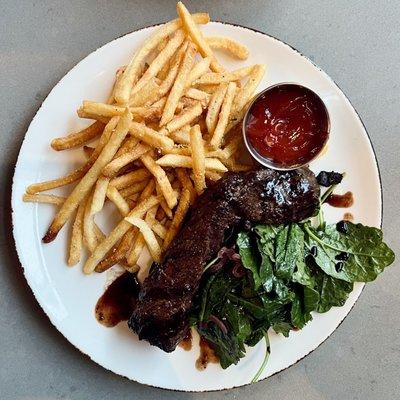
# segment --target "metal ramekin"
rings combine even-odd
[[[242,131],[245,145],[247,149],[251,155],[256,161],[262,165],[272,169],[279,170],[291,170],[299,168],[307,165],[318,157],[324,149],[329,138],[331,124],[329,114],[326,106],[323,100],[312,90],[307,87],[294,82],[282,82],[268,87],[256,95],[255,95],[247,109],[242,124]],[[287,166],[274,162],[258,153],[256,149],[252,145],[248,139],[246,133],[246,124],[249,112],[253,105],[259,98],[261,96],[270,90],[278,86],[282,86],[285,85],[295,85],[299,87],[304,88],[312,92],[321,103],[326,114],[327,124],[327,136],[319,152],[312,158],[304,163]]]

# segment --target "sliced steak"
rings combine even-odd
[[[263,168],[255,171],[240,173],[229,173],[204,192],[193,207],[182,229],[170,246],[161,264],[153,264],[148,277],[144,281],[139,296],[139,300],[129,321],[130,328],[139,335],[139,339],[145,339],[167,352],[173,351],[178,343],[187,335],[189,327],[188,318],[200,281],[204,267],[217,253],[223,244],[225,232],[233,227],[238,227],[246,221],[253,223],[280,224],[302,220],[312,215],[319,202],[319,186],[313,173],[308,169],[299,169],[294,171],[284,172]]]

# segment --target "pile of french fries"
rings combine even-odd
[[[177,6],[179,18],[163,25],[151,36],[135,54],[129,64],[118,69],[112,93],[106,103],[85,100],[77,112],[79,117],[94,120],[92,124],[81,131],[53,140],[50,146],[58,152],[82,146],[87,160],[81,167],[58,179],[32,184],[27,189],[23,201],[56,204],[59,208],[43,239],[45,243],[52,241],[68,220],[73,220],[69,248],[68,265],[73,266],[81,260],[85,247],[89,255],[83,267],[84,273],[103,272],[117,263],[131,272],[138,272],[137,260],[145,246],[154,261],[160,262],[163,254],[179,231],[189,207],[212,181],[217,181],[227,171],[246,171],[253,166],[238,162],[238,154],[242,144],[240,125],[247,107],[265,72],[264,65],[250,65],[228,72],[218,61],[212,49],[218,49],[239,60],[248,58],[248,48],[230,39],[223,37],[204,37],[198,26],[210,21],[208,13],[191,14],[180,1]],[[107,237],[95,223],[96,215],[102,211],[106,202],[112,202],[121,214],[120,221]],[[41,192],[75,183],[74,188],[67,198]],[[95,144],[88,147],[89,140]]]

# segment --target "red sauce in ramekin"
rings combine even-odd
[[[329,117],[323,101],[311,90],[296,84],[281,84],[272,87],[259,96],[253,103],[248,111],[244,124],[245,134],[249,143],[257,153],[268,160],[273,164],[286,168],[294,167],[308,163],[322,150],[328,138],[329,132]]]

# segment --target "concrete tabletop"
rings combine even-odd
[[[367,285],[354,309],[330,338],[309,356],[285,371],[261,383],[234,390],[204,394],[173,393],[140,385],[106,371],[74,348],[51,324],[35,300],[23,277],[11,235],[10,212],[11,182],[17,155],[24,135],[33,116],[51,89],[65,73],[79,61],[98,47],[127,32],[175,17],[175,1],[80,0],[60,1],[2,0],[0,19],[0,167],[0,211],[3,215],[0,231],[0,396],[1,400],[28,399],[249,399],[381,399],[400,399],[400,265],[389,268],[376,282]],[[209,11],[213,19],[236,23],[267,32],[294,46],[325,70],[341,87],[360,114],[368,130],[379,161],[384,191],[384,232],[387,241],[399,255],[400,220],[399,215],[399,157],[400,103],[399,99],[400,33],[400,6],[398,1],[349,0],[260,0],[238,1],[185,1],[190,10]]]

